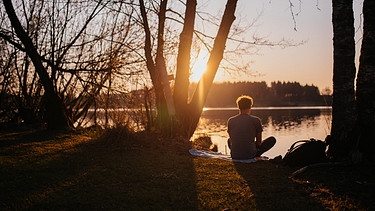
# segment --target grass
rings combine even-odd
[[[189,144],[183,141],[162,139],[155,136],[137,137],[127,131],[113,129],[98,138],[90,133],[83,132],[61,133],[35,132],[0,133],[0,210],[202,210],[374,210],[374,166],[370,165],[319,167],[310,170],[293,179],[289,176],[297,169],[269,161],[265,161],[249,164],[237,163],[191,156],[188,152]]]

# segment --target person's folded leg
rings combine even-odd
[[[262,154],[270,149],[275,145],[276,141],[275,137],[271,136],[272,137],[269,137],[264,140],[263,141],[261,145],[261,146],[258,147],[258,151],[255,156],[258,157],[260,157]]]

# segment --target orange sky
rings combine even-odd
[[[245,59],[252,62],[250,71],[262,75],[256,77],[248,75],[237,77],[223,73],[223,71],[219,71],[215,80],[220,81],[246,80],[253,81],[265,81],[269,84],[273,81],[296,81],[302,84],[316,85],[321,90],[327,87],[332,88],[332,68],[333,64],[332,59],[333,52],[331,15],[332,9],[330,0],[303,0],[301,6],[297,0],[292,1],[294,5],[295,18],[297,30],[294,30],[294,24],[289,5],[289,0],[238,0],[238,7],[236,15],[238,20],[245,21],[250,21],[261,13],[257,26],[248,31],[249,38],[255,33],[262,36],[267,36],[268,39],[277,41],[283,38],[295,40],[295,42],[306,41],[304,45],[297,47],[290,47],[285,49],[264,47],[263,46],[257,55],[250,55]],[[359,24],[362,0],[354,0],[354,4],[356,24],[356,29],[360,29]],[[209,8],[223,10],[225,6],[225,0],[214,0],[209,4],[215,3]],[[357,44],[358,49],[361,43],[358,37],[356,38]],[[357,37],[361,35],[361,30],[358,30]]]

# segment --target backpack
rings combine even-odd
[[[312,139],[308,140],[303,140],[297,141],[291,145],[290,149],[288,150],[283,159],[284,163],[291,166],[306,166],[310,164],[318,163],[327,162],[328,160],[326,153],[326,149],[327,145],[326,143],[320,140]]]

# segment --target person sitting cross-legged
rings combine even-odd
[[[253,103],[253,99],[249,96],[240,96],[236,101],[237,106],[239,110],[239,114],[229,118],[227,124],[227,131],[229,135],[228,145],[231,150],[231,155],[232,159],[237,159],[241,160],[246,159],[250,159],[255,157],[259,157],[265,152],[272,148],[275,145],[276,141],[275,137],[271,136],[262,141],[262,132],[263,130],[260,118],[250,115]]]

